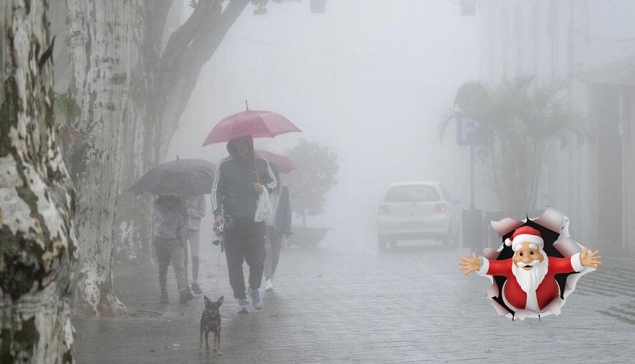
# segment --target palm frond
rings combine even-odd
[[[443,140],[445,133],[446,130],[449,125],[450,122],[457,119],[461,114],[459,112],[452,110],[448,110],[443,116],[442,114],[442,118],[437,128],[437,135],[439,139],[441,144],[443,144]]]
[[[566,101],[566,79],[543,81],[529,75],[522,75],[517,77],[505,80],[495,85],[484,85],[488,95],[488,104],[476,115],[466,115],[472,118],[487,123],[492,143],[481,150],[479,157],[484,163],[496,189],[495,194],[501,200],[501,204],[513,208],[529,208],[535,197],[538,186],[537,180],[540,176],[541,160],[547,145],[552,140],[558,140],[563,148],[569,145],[570,141],[576,139],[580,145],[586,140],[588,132],[584,117],[569,108]],[[453,111],[444,116],[443,122],[439,126],[439,134],[441,139],[449,122],[457,117],[457,112]]]

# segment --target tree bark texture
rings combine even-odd
[[[82,134],[83,144],[67,157],[72,163],[73,179],[76,183],[80,209],[77,220],[78,236],[83,253],[78,302],[96,315],[130,314],[113,294],[112,270],[114,257],[124,260],[136,260],[141,257],[150,257],[150,195],[133,196],[126,190],[139,178],[150,169],[163,161],[168,147],[203,66],[210,58],[231,26],[250,0],[230,0],[223,9],[220,0],[200,0],[189,20],[170,35],[167,45],[163,38],[168,13],[174,0],[155,0],[151,1],[67,0],[70,27],[69,38],[71,65],[70,93],[78,104],[78,111],[69,124]]]
[[[128,115],[136,121],[126,124],[124,148],[127,157],[124,162],[125,179],[122,184],[128,188],[147,171],[165,160],[170,141],[179,124],[180,118],[194,89],[203,66],[212,56],[235,21],[247,6],[250,0],[230,0],[223,10],[221,0],[200,0],[188,20],[171,34],[164,49],[162,36],[165,28],[167,16],[172,0],[159,0],[151,2],[139,2],[136,27],[134,35],[140,56],[133,72]],[[151,201],[148,196],[133,197],[122,193],[118,207],[119,215],[116,225],[117,241],[121,242],[123,255],[136,258],[140,255],[148,255],[151,238],[149,219]]]
[[[203,66],[209,61],[231,27],[250,1],[246,0],[231,0],[223,10],[220,0],[199,1],[189,20],[172,34],[160,60],[158,83],[156,88],[158,95],[151,101],[158,102],[159,110],[156,127],[159,131],[159,139],[155,151],[157,161],[165,158],[170,141],[179,124],[180,118],[185,109],[196,84]]]
[[[152,2],[139,1],[136,6],[135,29],[131,40],[136,47],[138,56],[134,64],[130,82],[130,91],[126,105],[126,113],[129,120],[124,126],[122,150],[125,156],[123,160],[122,193],[118,196],[117,211],[117,219],[114,226],[117,258],[122,261],[146,260],[152,258],[150,246],[151,242],[150,216],[151,198],[147,195],[135,196],[125,191],[157,163],[153,149],[157,133],[155,120],[160,112],[153,101],[156,96],[156,80],[158,76],[158,66],[162,48],[162,41],[168,13],[173,0],[157,0]]]
[[[69,37],[71,68],[70,92],[78,106],[78,112],[70,124],[83,135],[83,145],[75,152],[79,154],[74,160],[73,171],[76,184],[79,210],[77,218],[78,238],[83,255],[79,285],[78,308],[89,308],[96,315],[118,315],[130,313],[114,296],[112,279],[114,228],[123,171],[125,133],[134,119],[127,111],[132,69],[137,53],[132,41],[135,29],[137,3],[132,1],[90,0],[67,0],[70,23]]]
[[[74,363],[73,329],[70,319],[72,294],[75,286],[78,263],[78,253],[73,223],[75,193],[60,155],[54,130],[52,53],[53,43],[49,36],[46,0],[3,0],[0,6],[0,145],[0,362]]]

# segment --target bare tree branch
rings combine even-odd
[[[151,42],[151,44],[160,44],[163,36],[163,32],[165,29],[166,20],[170,9],[174,2],[174,0],[153,0],[151,6],[144,6],[143,8],[145,20],[144,25],[148,30],[147,34],[152,38],[158,38],[158,41]]]
[[[164,155],[173,132],[177,129],[179,120],[193,91],[203,66],[212,56],[231,27],[250,1],[246,0],[231,0],[223,12],[220,3],[209,2],[204,9],[200,1],[194,12],[206,10],[207,17],[198,23],[198,28],[194,32],[194,13],[191,18],[193,22],[186,28],[187,23],[182,26],[193,38],[186,37],[185,32],[170,40],[179,39],[188,43],[186,47],[173,45],[171,49],[167,49],[163,56],[158,86],[163,107],[161,127],[161,148],[158,152],[160,160]],[[166,52],[175,52],[177,48],[178,52],[173,55]]]
[[[217,13],[220,13],[222,8],[220,0],[207,0],[199,2],[194,8],[194,11],[187,21],[182,25],[171,35],[160,61],[161,73],[166,69],[170,69],[177,60],[182,57],[183,53],[190,45],[192,41],[201,31],[205,24],[214,23],[211,18]]]

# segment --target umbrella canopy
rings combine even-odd
[[[203,146],[215,143],[228,142],[235,138],[249,135],[253,138],[268,137],[274,137],[278,135],[294,132],[302,132],[293,123],[281,115],[269,111],[247,110],[242,112],[229,116],[220,121],[211,131],[205,140]]]
[[[275,164],[280,174],[281,173],[288,173],[296,169],[295,164],[288,158],[284,156],[275,153],[262,150],[256,150],[255,152],[257,156],[267,160],[270,164]]]
[[[201,195],[211,193],[216,167],[213,163],[199,159],[179,159],[168,162],[158,165],[148,172],[133,185],[129,190],[137,194],[145,192],[157,195]]]

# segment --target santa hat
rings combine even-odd
[[[529,226],[524,225],[520,227],[515,230],[512,236],[512,239],[507,238],[504,245],[511,246],[514,252],[521,244],[526,242],[536,244],[540,250],[544,247],[544,242],[541,236],[539,231]]]

